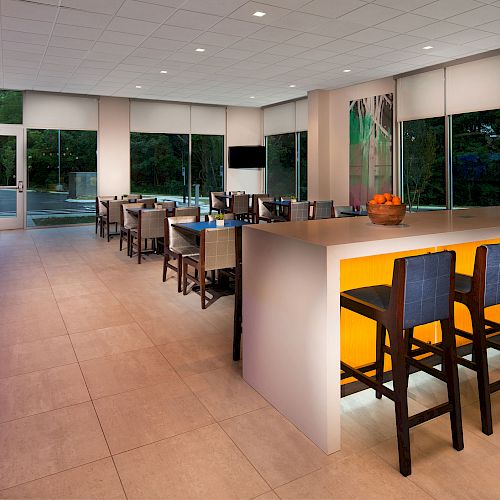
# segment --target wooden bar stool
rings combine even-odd
[[[392,286],[380,285],[350,290],[341,293],[341,306],[371,319],[377,322],[376,362],[358,369],[341,362],[342,378],[353,377],[375,390],[378,399],[385,395],[395,403],[395,407],[400,473],[405,476],[411,475],[410,428],[446,413],[450,413],[453,447],[457,450],[463,450],[463,437],[454,329],[455,252],[447,251],[411,257],[395,259]],[[447,383],[449,401],[411,416],[408,415],[407,389],[410,364]],[[443,340],[439,346],[428,344],[413,338],[413,327],[440,320]],[[391,355],[394,391],[383,385],[384,353]],[[414,358],[425,353],[439,354],[442,358],[442,371]],[[386,331],[389,335],[390,347],[385,344]],[[375,379],[365,373],[376,370]],[[418,348],[412,350],[413,344]]]
[[[488,335],[500,332],[500,324],[486,319],[485,314],[485,308],[500,304],[500,244],[480,245],[476,251],[473,275],[469,276],[461,274],[456,274],[455,291],[455,301],[463,304],[468,308],[472,322],[472,334],[455,328],[455,334],[472,341],[473,347],[472,362],[459,356],[458,363],[470,369],[476,371],[483,433],[489,436],[493,431],[491,404],[491,393],[500,390],[500,380],[490,384],[488,367],[487,348],[492,348],[500,350],[500,345],[488,339]]]

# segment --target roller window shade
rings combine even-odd
[[[303,99],[296,102],[296,132],[302,131],[306,131],[308,128],[308,99]]]
[[[132,100],[130,104],[130,126],[132,132],[165,133],[179,133],[188,134],[190,131],[190,105],[151,101],[136,101]]]
[[[274,106],[264,109],[264,135],[273,135],[285,133],[296,132],[295,123],[296,117],[295,102]]]
[[[444,69],[440,69],[397,79],[397,121],[404,121],[442,116],[445,114]]]
[[[226,127],[226,107],[206,106],[193,106],[191,108],[191,133],[196,134],[221,135],[225,135]]]
[[[453,114],[494,109],[500,108],[500,56],[497,56],[448,67],[446,71],[446,109],[448,114]]]
[[[24,96],[23,105],[23,117],[24,125],[28,128],[46,128],[70,130],[98,130],[98,101],[97,97],[85,97],[27,91]]]

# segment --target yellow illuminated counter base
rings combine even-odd
[[[339,295],[341,290],[391,282],[393,262],[397,257],[435,251],[447,248],[457,250],[457,271],[471,273],[476,246],[484,242],[500,242],[500,206],[462,210],[407,214],[402,226],[375,226],[365,217],[244,226],[243,232],[243,377],[249,383],[325,452],[332,453],[340,449],[340,354],[342,345],[342,359],[350,364],[361,365],[374,360],[375,324],[343,310],[341,329]],[[421,339],[439,341],[439,329],[434,325],[428,325],[415,332]],[[457,307],[457,325],[470,327],[467,315]],[[491,318],[500,319],[498,308]]]

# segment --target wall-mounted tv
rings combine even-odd
[[[265,168],[266,159],[265,146],[255,145],[257,146],[235,146],[229,147],[229,161],[228,168]]]

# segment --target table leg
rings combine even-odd
[[[235,270],[236,274],[235,281],[235,295],[234,318],[233,351],[233,361],[240,361],[240,351],[242,328],[242,231],[241,227],[236,227],[236,234],[235,242],[236,250],[236,265]]]

